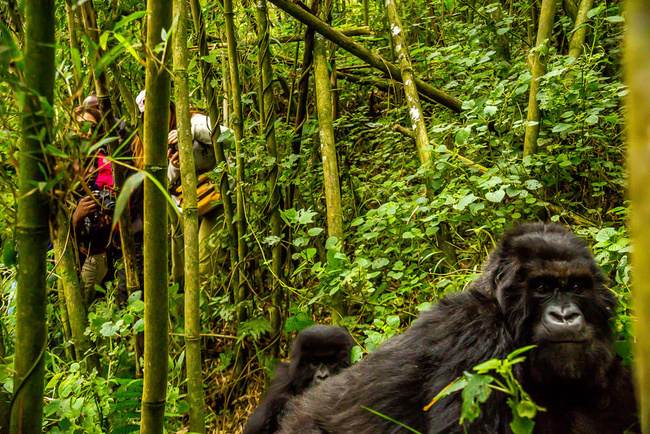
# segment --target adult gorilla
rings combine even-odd
[[[533,344],[538,346],[527,354],[526,361],[517,366],[517,378],[536,403],[547,408],[536,417],[535,431],[547,433],[620,433],[635,426],[637,419],[630,375],[614,354],[613,339],[609,324],[615,312],[616,297],[605,285],[605,279],[585,243],[559,225],[534,223],[519,226],[507,233],[490,256],[481,276],[467,291],[451,295],[439,301],[403,334],[387,341],[377,350],[338,376],[291,401],[282,424],[281,433],[390,433],[407,432],[404,428],[367,410],[371,409],[423,433],[461,432],[498,433],[510,432],[511,411],[505,393],[493,392],[483,406],[481,416],[470,425],[459,425],[462,398],[459,392],[438,401],[427,413],[423,409],[442,389],[474,366],[493,358],[502,359],[516,349]]]

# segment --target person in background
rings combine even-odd
[[[168,139],[169,148],[167,152],[168,162],[168,179],[170,183],[170,190],[177,209],[170,209],[169,213],[172,227],[171,236],[172,280],[183,286],[184,265],[183,258],[183,234],[182,221],[179,217],[179,212],[182,212],[180,199],[177,193],[180,182],[180,156],[178,150],[178,138],[175,105],[170,102],[170,115]],[[225,229],[225,223],[223,219],[223,207],[219,199],[210,210],[199,216],[199,271],[203,282],[207,281],[219,268],[225,265],[227,258],[227,251],[221,247],[221,241],[218,234]],[[191,130],[193,142],[194,165],[197,175],[211,171],[216,165],[216,160],[211,138],[211,126],[209,117],[199,112],[191,111]],[[136,97],[136,102],[141,112],[144,113],[145,90]],[[232,135],[232,131],[221,125],[221,133]],[[227,138],[224,143],[227,147],[233,142]],[[133,150],[135,155],[142,155],[142,151]],[[211,236],[216,232],[218,236]]]
[[[91,304],[95,297],[95,285],[101,285],[104,280],[112,275],[111,271],[113,267],[113,256],[111,223],[115,200],[112,190],[113,183],[110,165],[106,159],[104,150],[100,149],[97,154],[97,158],[90,158],[89,163],[85,169],[90,174],[87,184],[88,189],[80,189],[78,202],[72,216],[71,224],[75,231],[79,253],[80,263],[80,274],[83,293],[87,305]],[[102,116],[98,109],[80,106],[74,109],[74,123],[73,127],[78,135],[94,143],[105,135],[100,124]],[[93,194],[87,194],[89,190]]]

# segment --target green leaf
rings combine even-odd
[[[542,183],[534,179],[530,179],[526,181],[525,180],[524,184],[527,189],[531,190],[535,190],[539,189],[543,187]]]
[[[586,118],[585,122],[590,125],[593,125],[598,123],[599,118],[597,115],[593,114]]]
[[[389,260],[385,258],[376,258],[372,263],[372,267],[375,269],[379,269],[384,267],[389,264]]]
[[[113,36],[119,41],[121,46],[127,50],[134,58],[137,61],[141,64],[143,64],[144,63],[134,48],[134,46],[121,35],[117,33]]]
[[[400,319],[398,315],[391,315],[386,318],[386,323],[390,328],[395,329],[395,330],[399,328],[400,324]]]
[[[141,18],[145,16],[149,12],[145,11],[140,11],[129,14],[128,16],[127,16],[123,18],[114,26],[113,30],[114,32],[118,30],[130,22]]]
[[[480,374],[484,374],[491,370],[499,370],[502,364],[502,361],[498,359],[491,359],[472,368]]]
[[[313,237],[319,235],[325,229],[318,227],[314,227],[316,228],[311,228],[308,230],[308,234]]]
[[[565,131],[573,126],[569,124],[560,123],[558,124],[557,124],[553,127],[552,132],[560,132]]]
[[[487,117],[489,117],[493,115],[497,112],[497,107],[495,106],[486,106],[484,109],[484,115]]]
[[[536,347],[536,345],[531,345],[529,346],[523,347],[516,350],[511,353],[507,356],[507,360],[511,361],[511,362],[517,357],[525,352],[530,350]]]
[[[469,374],[469,380],[462,393],[463,401],[461,413],[460,424],[463,424],[464,420],[471,422],[475,420],[480,414],[479,404],[485,402],[490,395],[492,390],[490,389],[489,385],[494,379],[490,376],[475,374]]]
[[[626,20],[621,16],[608,16],[610,17],[606,17],[605,20],[612,23],[624,22]]]
[[[474,194],[471,193],[461,198],[460,199],[457,204],[456,203],[453,207],[458,210],[461,211],[467,207],[468,205],[472,203],[478,199]]]
[[[532,434],[534,427],[534,421],[530,419],[526,418],[522,418],[515,414],[513,416],[513,420],[510,424],[510,428],[511,428],[514,434]]]
[[[302,224],[308,224],[313,223],[313,217],[317,215],[317,213],[309,210],[300,209],[297,213],[296,219],[297,223]]]
[[[146,176],[146,172],[137,172],[131,176],[124,182],[122,190],[119,195],[116,201],[113,216],[113,228],[115,228],[118,222],[120,217],[124,210],[127,205],[130,198],[133,193],[143,181]]]
[[[107,46],[107,42],[110,35],[110,33],[108,30],[100,35],[99,42],[99,44],[102,49],[102,50],[106,50]]]
[[[466,142],[470,135],[470,131],[471,131],[469,127],[465,127],[458,130],[455,137],[455,141],[457,145],[462,145]]]
[[[537,408],[533,402],[528,400],[524,400],[517,403],[516,410],[519,416],[523,418],[533,419],[537,413]]]
[[[501,189],[494,192],[490,192],[486,193],[486,199],[492,202],[497,203],[501,202],[504,199],[505,195],[505,190]]]

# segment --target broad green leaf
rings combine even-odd
[[[486,193],[486,199],[492,202],[497,203],[501,202],[504,199],[505,195],[505,190],[501,189],[494,192],[490,192]]]
[[[132,194],[141,184],[146,176],[146,172],[137,172],[131,176],[124,182],[123,187],[116,201],[113,217],[113,228],[115,228],[124,210],[127,205]]]

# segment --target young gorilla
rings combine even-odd
[[[351,365],[351,350],[356,345],[349,333],[342,327],[319,325],[314,325],[300,332],[293,344],[290,353],[290,363],[280,362],[276,368],[274,380],[266,392],[264,397],[259,406],[250,417],[244,429],[244,434],[270,434],[276,432],[287,402],[291,398],[301,394],[311,386],[319,384]]]
[[[459,425],[462,397],[460,391],[440,400],[426,412],[422,409],[444,388],[466,371],[492,358],[502,359],[516,349],[533,344],[537,347],[526,353],[526,360],[517,366],[515,376],[536,403],[547,409],[535,418],[535,433],[622,433],[627,429],[638,430],[634,395],[629,372],[615,355],[609,323],[615,313],[616,297],[605,285],[605,279],[585,243],[557,224],[523,224],[507,233],[490,256],[480,278],[465,291],[451,295],[439,301],[403,334],[387,341],[378,349],[340,375],[294,399],[288,405],[280,433],[323,433],[395,433],[408,431],[389,420],[373,414],[370,409],[424,433],[509,433],[512,417],[506,394],[494,390],[481,409],[481,416],[471,424]]]

